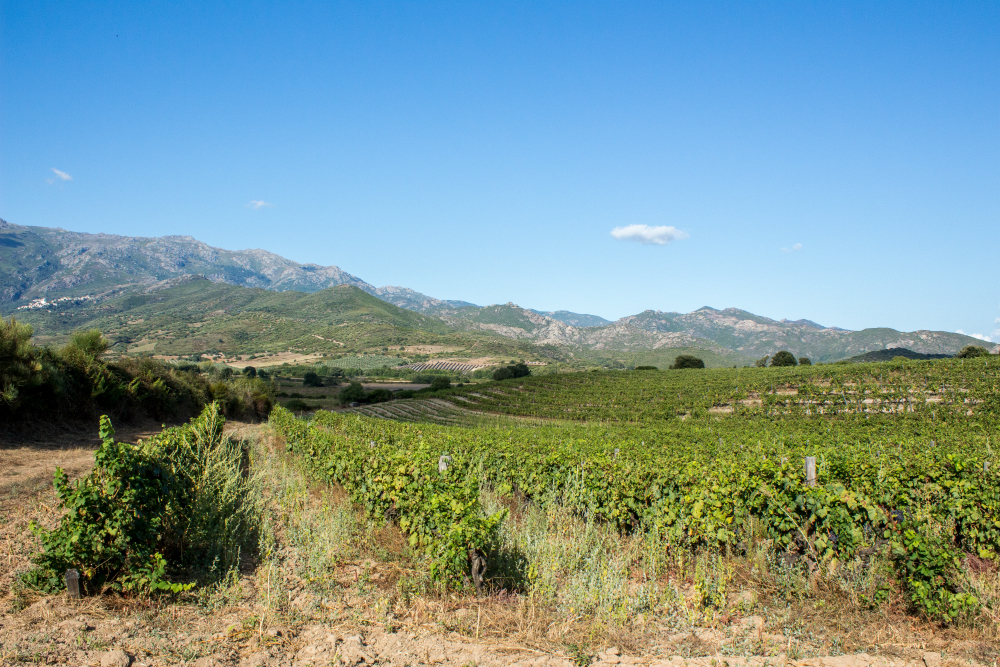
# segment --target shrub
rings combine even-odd
[[[13,315],[8,322],[0,320],[0,404],[12,411],[21,405],[21,391],[28,386],[41,384],[41,375],[42,367],[37,350],[31,342],[33,331],[30,325],[17,323]]]
[[[811,359],[807,357],[800,357],[798,360],[799,365],[808,366],[806,365],[811,366],[812,364]]]
[[[366,398],[367,402],[374,403],[385,402],[394,398],[393,392],[387,389],[381,388],[377,388],[368,393]]]
[[[522,363],[517,363],[507,366],[498,368],[493,372],[492,376],[494,380],[500,380],[525,377],[530,375],[530,370],[526,364]]]
[[[430,385],[430,389],[434,391],[445,389],[449,388],[451,386],[450,379],[446,376],[436,376],[432,381]]]
[[[361,383],[355,381],[351,381],[348,386],[340,390],[337,396],[337,400],[342,406],[353,402],[363,402],[367,399],[367,395]]]
[[[256,368],[252,366],[246,366],[242,372],[243,376],[251,378],[256,378],[258,374]]]
[[[102,416],[99,433],[102,443],[95,455],[95,466],[87,476],[71,484],[62,469],[56,471],[55,486],[64,515],[55,530],[44,530],[33,524],[32,529],[40,538],[43,550],[33,558],[34,567],[23,576],[24,583],[51,593],[64,586],[62,575],[70,567],[80,572],[82,589],[93,594],[105,589],[141,593],[186,590],[195,584],[169,583],[167,573],[210,578],[223,576],[238,565],[241,551],[254,537],[263,508],[256,478],[245,474],[246,456],[241,446],[223,435],[224,418],[214,403],[187,425],[168,429],[137,445],[113,442],[114,431],[107,416]]]
[[[304,400],[295,398],[285,402],[284,407],[288,410],[294,412],[303,412],[311,409],[309,405]]]
[[[323,385],[322,379],[320,377],[316,372],[312,371],[307,371],[303,377],[303,386],[308,387],[322,387]]]
[[[702,369],[706,367],[703,360],[692,355],[680,355],[675,358],[675,362],[670,367],[670,369]]]
[[[72,335],[70,343],[63,348],[62,353],[66,356],[72,358],[76,354],[89,361],[93,361],[97,359],[106,352],[109,346],[99,330],[93,329],[86,331],[76,333]]]
[[[641,366],[636,366],[634,370],[640,371],[653,370],[659,370],[658,367],[649,365],[639,365]]]
[[[973,358],[983,356],[989,356],[989,351],[984,347],[972,345],[967,345],[960,350],[956,356],[959,358]]]
[[[789,367],[796,366],[798,363],[795,357],[790,352],[782,350],[778,352],[771,358],[771,367]]]

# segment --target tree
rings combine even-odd
[[[362,402],[367,400],[367,395],[361,383],[356,381],[351,381],[348,386],[340,390],[337,396],[338,402],[343,405],[355,402]]]
[[[293,399],[286,402],[284,406],[287,409],[293,412],[301,412],[309,410],[310,406],[304,401],[300,399]]]
[[[63,356],[71,360],[80,360],[91,362],[96,360],[107,351],[109,346],[99,330],[93,329],[88,331],[78,332],[72,335],[71,340],[62,350]]]
[[[387,389],[381,388],[377,388],[368,393],[366,400],[370,403],[376,403],[388,401],[394,398],[393,392]]]
[[[254,366],[246,366],[241,373],[248,378],[253,378],[257,377],[257,372]]]
[[[649,365],[639,365],[641,366],[636,366],[634,370],[640,371],[651,370],[659,370],[658,367]]]
[[[430,389],[434,391],[449,388],[451,385],[449,377],[441,375],[434,377],[430,384]]]
[[[790,367],[798,365],[796,358],[789,352],[783,350],[778,352],[771,358],[771,367]]]
[[[764,357],[755,361],[755,367],[761,368],[766,367],[769,359],[769,355],[765,355]]]
[[[525,377],[530,375],[530,370],[525,363],[515,363],[515,364],[496,369],[493,373],[493,380],[500,380]]]
[[[12,408],[17,407],[20,389],[38,377],[41,366],[38,360],[38,352],[31,341],[33,331],[30,325],[17,323],[12,315],[9,321],[0,320],[0,403],[4,403]]]
[[[989,355],[989,351],[985,347],[971,345],[967,345],[960,350],[956,356],[959,358],[972,358]]]
[[[303,387],[324,387],[322,380],[316,372],[312,371],[307,371],[303,377]]]
[[[706,367],[703,360],[692,355],[680,355],[675,358],[675,362],[670,367],[670,369],[702,369]]]
[[[808,365],[812,365],[810,358],[806,357],[800,357],[798,360],[799,364],[804,366]]]

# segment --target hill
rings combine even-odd
[[[458,335],[439,319],[393,306],[352,285],[339,285],[312,293],[291,291],[279,292],[216,283],[199,276],[186,276],[152,285],[140,292],[134,292],[99,301],[62,302],[55,307],[30,309],[18,312],[19,319],[33,325],[41,342],[58,342],[76,330],[95,328],[107,333],[115,352],[171,355],[208,354],[260,354],[287,351],[339,353],[402,345],[449,345],[463,347],[473,345],[511,355],[525,352],[514,345],[491,345],[473,334]]]
[[[759,358],[785,349],[798,357],[806,356],[815,361],[833,361],[872,351],[904,347],[923,354],[953,354],[966,345],[982,343],[969,336],[947,332],[923,330],[907,333],[888,328],[872,328],[859,331],[850,331],[835,327],[824,327],[808,320],[774,320],[734,308],[719,310],[707,306],[687,314],[648,311],[618,320],[615,324],[623,328],[633,328],[657,334],[683,334],[693,338],[707,340],[719,346],[748,357]]]
[[[0,302],[15,303],[45,297],[49,300],[64,296],[94,295],[148,286],[167,279],[188,275],[201,274],[216,282],[278,291],[291,290],[310,292],[336,285],[350,284],[372,292],[374,287],[337,267],[297,263],[270,252],[257,249],[231,251],[213,247],[188,236],[168,236],[156,238],[130,237],[107,234],[86,234],[51,228],[18,226],[0,220],[0,247],[17,251],[0,254]]]
[[[603,326],[611,324],[611,322],[599,316],[587,314],[581,314],[570,312],[565,310],[551,311],[546,312],[532,309],[532,312],[564,323],[579,328]]]
[[[732,307],[720,311],[708,306],[687,314],[649,310],[611,322],[597,316],[560,311],[539,312],[508,303],[480,307],[465,301],[441,300],[401,286],[376,287],[336,267],[297,263],[263,250],[232,251],[216,248],[186,236],[151,238],[69,232],[61,229],[17,226],[0,220],[0,312],[38,321],[40,335],[63,336],[71,327],[87,321],[124,340],[136,338],[135,325],[107,318],[107,313],[123,307],[129,294],[142,298],[181,285],[173,282],[201,274],[213,283],[272,292],[296,292],[297,298],[271,300],[264,294],[226,293],[226,313],[235,318],[238,309],[276,308],[285,320],[307,322],[311,326],[329,326],[329,313],[340,312],[345,319],[334,326],[355,325],[370,327],[359,339],[340,342],[358,349],[381,342],[422,340],[425,335],[475,334],[479,345],[552,357],[590,359],[602,365],[630,364],[642,357],[645,364],[664,366],[681,350],[701,355],[710,365],[743,365],[783,349],[819,361],[834,361],[889,348],[906,348],[920,354],[947,355],[980,341],[961,334],[927,331],[906,333],[884,328],[850,331],[805,320],[774,320]],[[216,293],[205,285],[191,283],[188,291],[170,292],[167,303],[185,302],[184,316],[196,317],[219,310]],[[373,298],[357,309],[343,301],[334,305],[331,293],[313,302],[303,296],[346,285]],[[267,346],[282,349],[302,343],[301,331],[277,328],[286,339],[275,333],[266,339]],[[210,341],[199,334],[204,326],[191,324],[191,345],[171,344],[191,348]],[[230,334],[246,341],[255,338],[251,328],[239,335],[240,322],[233,321]],[[226,335],[215,337],[213,345],[229,345]],[[314,340],[325,340],[328,336],[311,331]],[[145,321],[157,320],[155,313],[140,316]],[[186,336],[175,330],[172,338],[178,341]],[[375,302],[390,305],[397,310],[386,310]],[[384,328],[373,338],[371,327]],[[386,327],[406,329],[392,334]],[[419,315],[425,319],[406,317],[404,313]]]
[[[935,354],[923,354],[904,348],[889,348],[886,349],[869,352],[843,360],[848,363],[867,363],[891,361],[897,357],[902,357],[913,360],[925,360],[950,358],[955,355]]]

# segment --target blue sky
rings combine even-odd
[[[437,297],[594,313],[611,319],[649,309],[688,311],[707,305],[846,327],[961,330],[1000,339],[1000,3],[971,2],[699,2],[83,3],[7,2],[0,4],[0,216],[12,223],[145,236],[184,234],[230,249],[261,247],[301,262],[337,265],[376,285],[404,285]]]

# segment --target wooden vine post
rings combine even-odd
[[[70,599],[80,599],[79,574],[76,569],[68,569],[64,576],[67,589],[67,594]]]
[[[816,458],[807,456],[805,459],[805,470],[806,484],[811,487],[816,486]]]

